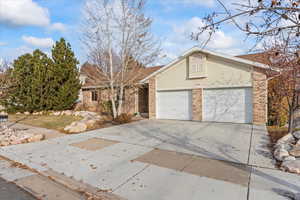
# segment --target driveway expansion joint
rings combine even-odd
[[[135,174],[131,177],[129,178],[123,183],[118,186],[111,191],[114,192],[121,188],[121,187],[125,185],[129,182],[131,181],[129,180],[131,180],[140,174],[144,171],[149,167],[152,165],[148,164],[144,167],[144,168]]]

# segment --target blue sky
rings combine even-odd
[[[71,45],[77,57],[81,63],[85,62],[87,59],[86,53],[80,41],[81,34],[80,31],[80,25],[82,17],[82,10],[85,0],[0,0],[0,58],[9,60],[13,60],[20,55],[31,51],[37,48],[49,53],[54,41],[58,40],[60,37],[64,37]],[[148,0],[146,7],[146,15],[153,18],[153,34],[161,40],[164,55],[168,58],[158,63],[166,62],[180,55],[179,54],[198,43],[189,39],[189,34],[202,24],[201,17],[211,12],[219,9],[217,3],[213,0]],[[250,47],[251,42],[244,42],[245,36],[232,27],[228,25],[218,32],[213,40],[208,44],[207,48],[229,54],[235,55],[245,53]]]

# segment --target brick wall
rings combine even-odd
[[[193,108],[192,115],[192,120],[195,121],[202,121],[202,89],[195,89],[193,90],[192,91],[192,110]]]
[[[266,75],[262,69],[254,68],[253,73],[252,71],[253,89],[253,124],[264,125],[267,121],[267,104],[268,98],[267,100],[268,95],[267,88],[267,79]]]
[[[149,119],[155,119],[156,117],[156,82],[155,77],[153,77],[149,79]]]

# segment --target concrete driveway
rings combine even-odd
[[[107,190],[126,199],[143,200],[180,200],[185,199],[194,200],[205,199],[254,200],[262,200],[269,199],[276,200],[293,198],[300,190],[300,177],[296,175],[282,172],[274,168],[273,161],[267,146],[268,140],[265,127],[239,124],[205,123],[174,121],[157,121],[146,120],[121,126],[117,126],[76,135],[72,135],[36,143],[6,147],[1,149],[1,155],[22,163],[40,171],[52,170],[72,178],[103,190]]]

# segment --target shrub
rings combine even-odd
[[[120,124],[130,123],[132,120],[132,115],[124,113],[120,115],[115,119],[115,123],[116,122]]]
[[[112,112],[112,106],[111,101],[105,101],[101,102],[102,113],[103,112],[109,114],[113,113]]]

